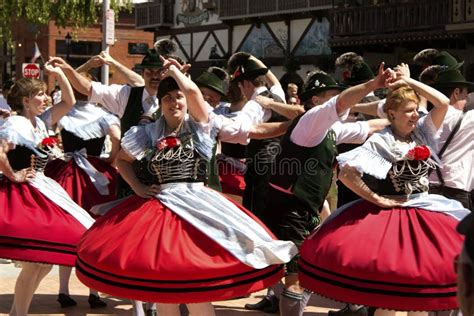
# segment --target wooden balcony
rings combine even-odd
[[[135,16],[136,28],[141,29],[148,29],[153,30],[162,27],[170,27],[173,25],[174,13],[174,0],[155,0],[154,2],[135,4]]]
[[[331,38],[335,39],[339,37],[351,37],[362,36],[367,37],[373,35],[383,36],[383,34],[392,34],[408,32],[445,30],[445,25],[450,22],[451,18],[449,13],[451,8],[451,0],[407,0],[403,1],[391,1],[388,3],[376,5],[364,5],[357,7],[341,8],[335,9],[330,11],[331,34]]]
[[[218,14],[221,20],[234,20],[243,18],[247,18],[276,15],[323,10],[333,8],[333,0],[218,0],[219,6]]]

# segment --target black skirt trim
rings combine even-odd
[[[48,241],[39,240],[23,238],[7,236],[4,236],[0,235],[0,240],[12,240],[12,242],[29,242],[41,244],[58,246],[60,247],[64,247],[74,249],[78,246],[74,245],[61,243]]]
[[[338,273],[316,266],[312,264],[300,257],[300,263],[299,267],[301,268],[301,263],[315,270],[320,271],[326,274],[333,275],[339,278],[354,281],[371,284],[376,284],[380,285],[401,287],[412,288],[432,288],[437,289],[450,288],[457,287],[456,283],[444,284],[431,284],[427,285],[400,283],[379,281],[364,279],[353,277],[348,276]],[[317,275],[306,270],[305,269],[307,275]]]
[[[121,276],[105,271],[99,269],[83,261],[78,255],[76,263],[76,267],[85,266],[80,268],[84,269],[93,270],[92,272],[86,272],[93,276],[94,271],[100,274],[113,277],[118,278],[125,280],[147,283],[157,283],[176,284],[180,284],[201,283],[208,282],[221,281],[229,279],[233,279],[259,273],[263,270],[268,269],[270,270],[273,266],[258,270],[252,270],[245,272],[237,274],[230,275],[222,277],[210,278],[203,279],[183,280],[166,280],[152,279],[148,278],[146,279],[130,277],[125,276]],[[274,267],[275,273],[283,267],[283,265],[279,265]]]
[[[335,286],[345,289],[366,293],[391,296],[408,297],[433,298],[452,297],[456,297],[456,291],[441,293],[428,293],[408,292],[404,292],[392,290],[387,290],[376,288],[370,288],[358,286],[352,284],[340,282],[323,277],[310,272],[300,266],[299,271],[307,276],[320,282],[326,283]],[[310,289],[318,293],[321,289]],[[324,295],[324,292],[321,293]]]

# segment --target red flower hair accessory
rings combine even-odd
[[[181,143],[180,139],[176,137],[172,136],[168,136],[157,141],[156,148],[161,151],[162,150],[166,148],[173,148],[179,146]]]
[[[426,146],[417,146],[409,150],[406,156],[411,160],[424,160],[428,159],[431,155],[431,153],[430,149]]]

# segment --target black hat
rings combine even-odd
[[[226,89],[227,91],[225,84],[218,76],[213,73],[209,72],[205,71],[207,72],[202,73],[198,78],[194,80],[196,84],[200,87],[205,87],[211,89],[219,94],[223,97],[225,97]]]
[[[262,66],[262,64],[251,58],[249,58],[238,65],[235,71],[232,76],[232,81],[238,81],[255,78],[261,75],[265,75],[268,71],[268,68]]]
[[[345,85],[352,86],[369,81],[370,80],[375,78],[374,74],[368,65],[364,62],[362,62],[362,63],[354,65],[351,71],[351,76],[348,78],[344,79],[342,83]]]
[[[159,101],[168,93],[171,91],[178,90],[180,89],[176,81],[172,77],[168,77],[162,80],[161,79],[158,89],[157,96]]]
[[[329,90],[333,89],[344,90],[346,87],[337,83],[332,77],[327,74],[323,72],[317,72],[309,76],[303,87],[303,91],[300,95],[300,100],[305,101],[314,95],[323,91]]]
[[[470,92],[474,91],[474,83],[465,80],[464,76],[460,72],[460,71],[454,68],[449,68],[440,72],[432,85],[435,89],[444,88],[453,88],[466,87]]]
[[[161,68],[163,67],[163,63],[160,58],[160,56],[156,51],[155,49],[151,49],[147,51],[147,52],[141,63],[141,64],[136,65],[137,68],[145,69],[146,68]]]
[[[457,61],[452,55],[445,51],[441,51],[432,61],[432,65],[437,65],[446,66],[449,68],[458,69],[464,64],[464,60],[459,63]]]
[[[465,240],[464,243],[466,251],[472,261],[474,261],[474,214],[470,213],[459,222],[456,229],[461,234],[465,236]]]

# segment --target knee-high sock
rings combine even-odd
[[[144,310],[143,307],[143,302],[135,300],[132,301],[133,309],[133,316],[145,316]]]
[[[145,306],[146,310],[156,310],[156,303],[148,302],[146,302]]]
[[[281,296],[280,303],[280,315],[289,316],[302,316],[304,311],[304,307],[303,294],[292,292],[284,289]]]
[[[197,304],[187,304],[188,309],[191,315],[194,316],[215,316],[215,311],[213,305],[210,303],[199,303]]]

